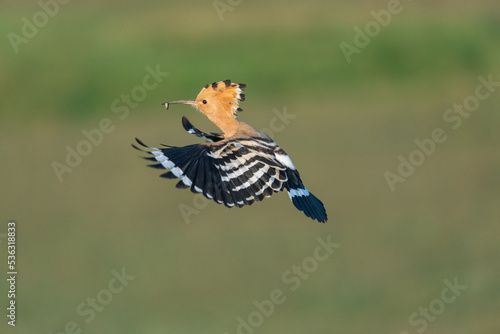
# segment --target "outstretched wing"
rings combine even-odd
[[[190,188],[193,193],[203,193],[204,196],[228,207],[249,205],[266,197],[270,197],[273,193],[283,190],[288,178],[286,171],[287,167],[275,159],[274,150],[277,146],[273,141],[260,138],[246,138],[240,139],[220,140],[216,143],[191,145],[183,147],[169,147],[161,148],[149,147],[138,139],[135,140],[143,147],[132,146],[153,156],[144,158],[156,162],[150,167],[170,169],[167,173],[160,175],[167,178],[181,178],[176,187],[181,188]]]
[[[212,132],[209,134],[206,133],[201,131],[192,125],[188,119],[184,116],[183,116],[182,120],[182,124],[185,130],[190,133],[196,135],[197,137],[204,138],[209,142],[215,142],[220,141],[224,139],[224,135],[220,133],[216,133]]]

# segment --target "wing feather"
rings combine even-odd
[[[245,139],[226,139],[208,144],[199,144],[182,147],[176,147],[156,148],[147,146],[142,141],[137,140],[141,148],[135,147],[153,156],[145,159],[158,162],[150,166],[156,168],[165,168],[169,171],[160,176],[171,179],[179,178],[176,188],[190,188],[193,193],[203,193],[204,196],[228,207],[240,207],[260,201],[276,192],[283,190],[288,178],[286,168],[275,156],[274,151],[278,146],[272,141],[261,139]],[[198,135],[205,134],[194,128],[186,119],[182,121],[186,129],[190,132]]]

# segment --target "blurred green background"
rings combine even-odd
[[[3,1],[0,16],[0,153],[1,159],[0,240],[5,254],[7,221],[18,221],[18,315],[16,329],[6,325],[7,296],[2,287],[2,324],[11,333],[61,333],[72,321],[82,333],[238,333],[238,318],[259,320],[254,302],[269,299],[272,290],[283,290],[286,300],[254,328],[239,328],[239,333],[500,333],[499,312],[500,122],[500,90],[499,86],[454,130],[443,118],[446,110],[468,99],[480,84],[479,76],[500,82],[500,4],[495,1],[401,1],[402,10],[347,62],[339,46],[343,42],[354,45],[355,30],[374,20],[371,11],[385,10],[388,1],[218,1],[219,14],[212,1],[112,1],[74,1],[51,8],[54,17],[39,14],[42,8],[38,2]],[[290,154],[307,187],[325,203],[330,221],[324,225],[311,221],[295,209],[283,192],[250,207],[231,210],[174,187],[175,181],[158,178],[159,171],[148,168],[130,146],[136,136],[151,144],[186,145],[200,141],[183,130],[180,122],[183,114],[204,131],[218,130],[201,114],[184,105],[164,110],[160,102],[195,97],[204,84],[227,79],[248,84],[240,118],[259,129],[272,129],[272,137]],[[406,159],[418,148],[414,141],[429,139],[434,128],[442,128],[447,138],[392,192],[383,173],[398,173],[399,155]],[[111,127],[72,170],[57,178],[53,163],[66,164],[67,148],[76,150],[86,138],[83,132],[97,130],[102,119],[109,119]],[[295,291],[282,277],[295,265],[310,264],[319,237],[340,244],[332,255],[316,265]],[[439,303],[446,281],[456,280],[467,287],[451,304]],[[110,294],[108,283],[122,270],[134,277],[120,293]],[[148,67],[167,73],[153,90],[141,89]],[[94,319],[77,311],[79,306],[89,311],[88,298],[98,298]],[[23,30],[34,35],[13,46],[12,34],[23,37]],[[34,32],[22,27],[35,19],[41,26]],[[132,93],[137,98],[128,106],[119,99]],[[277,111],[294,116],[276,122]],[[192,213],[186,220],[180,212],[183,208]],[[427,317],[418,312],[431,307]],[[0,262],[6,273],[5,255]]]

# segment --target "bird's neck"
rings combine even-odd
[[[225,137],[229,137],[235,134],[243,123],[239,121],[237,117],[224,112],[225,113],[209,114],[205,115],[225,134]]]

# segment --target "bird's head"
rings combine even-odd
[[[211,119],[214,117],[224,117],[237,118],[236,113],[238,111],[243,111],[239,106],[239,102],[245,100],[245,96],[242,92],[246,86],[245,84],[237,83],[232,83],[230,79],[225,81],[215,82],[211,84],[207,84],[200,92],[195,100],[182,100],[167,102],[164,104],[168,110],[169,104],[189,104],[194,106]]]

